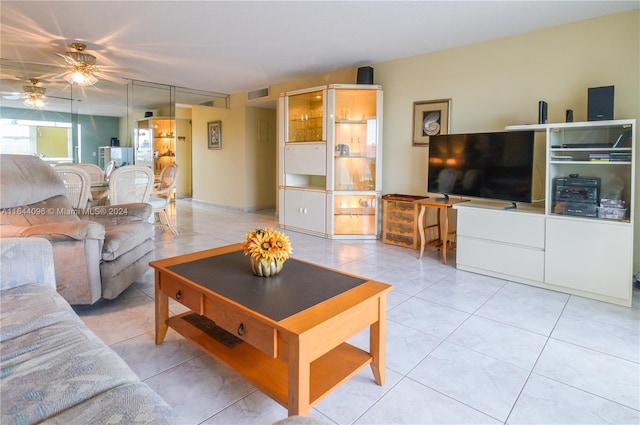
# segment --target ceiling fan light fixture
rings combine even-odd
[[[41,95],[36,93],[37,94],[30,94],[23,102],[24,105],[30,107],[30,108],[39,109],[43,108],[46,105],[44,101],[44,96]]]
[[[88,53],[85,53],[86,45],[81,43],[74,43],[70,46],[75,50],[66,52],[63,56],[66,62],[72,67],[71,70],[64,75],[64,79],[71,84],[82,86],[90,86],[96,84],[98,81],[94,74],[97,70],[96,64],[96,57]]]
[[[98,79],[94,76],[92,71],[86,67],[78,66],[64,75],[64,79],[71,84],[82,86],[91,86],[97,83]]]

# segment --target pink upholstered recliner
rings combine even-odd
[[[52,242],[56,277],[59,292],[71,304],[92,304],[101,298],[114,299],[147,270],[149,261],[154,260],[153,225],[147,221],[152,213],[151,205],[144,203],[115,205],[75,211],[65,195],[65,187],[63,181],[51,166],[35,156],[2,154],[0,160],[0,237],[44,237]]]

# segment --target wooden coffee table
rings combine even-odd
[[[262,391],[288,409],[289,415],[308,415],[311,407],[367,365],[371,366],[375,383],[383,386],[385,378],[386,297],[392,286],[293,259],[288,260],[280,274],[267,278],[253,276],[250,270],[249,259],[242,254],[240,243],[228,246],[150,262],[155,271],[155,322],[156,344],[162,344],[169,326],[207,352],[241,374]],[[370,346],[368,353],[344,341],[366,328],[370,327]],[[189,308],[189,312],[169,317],[169,297]]]

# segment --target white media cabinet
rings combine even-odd
[[[506,210],[502,205],[483,203],[476,201],[458,204],[454,207],[458,212],[457,237],[457,269],[465,270],[631,307],[633,280],[633,258],[636,120],[616,120],[589,122],[507,127],[507,130],[533,130],[545,132],[546,139],[545,208],[520,207]],[[602,210],[598,210],[598,216],[590,217],[566,214],[560,202],[556,202],[554,181],[558,178],[575,174],[601,179],[600,198],[613,196],[626,201],[626,215],[614,220]],[[630,141],[622,146],[612,147],[624,132],[629,132]]]

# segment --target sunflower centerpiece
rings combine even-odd
[[[252,272],[257,276],[262,276],[264,277],[276,275],[281,271],[285,261],[288,259],[292,251],[290,240],[284,233],[275,230],[266,226],[264,229],[258,229],[248,232],[242,246],[245,255],[250,255]]]

